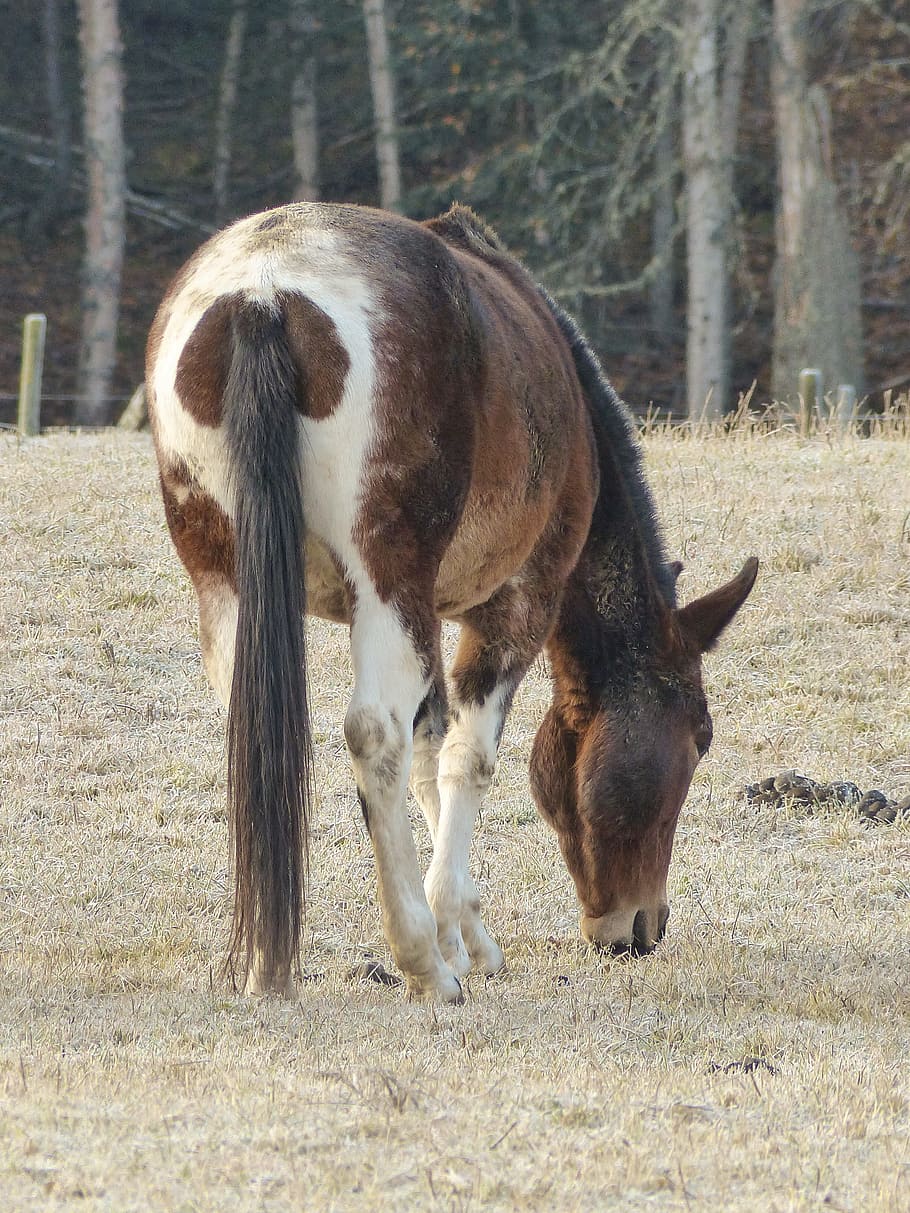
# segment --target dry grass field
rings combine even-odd
[[[0,1197],[3,1210],[726,1210],[894,1212],[910,1209],[910,832],[908,823],[867,827],[851,811],[746,806],[742,785],[786,768],[904,796],[910,789],[910,447],[907,432],[864,439],[742,433],[697,439],[650,433],[645,451],[672,553],[687,562],[680,587],[684,599],[726,580],[753,551],[763,560],[757,587],[723,645],[705,664],[717,738],[683,810],[670,877],[672,913],[667,940],[646,960],[603,959],[580,942],[574,893],[554,841],[530,803],[525,764],[548,691],[544,668],[534,669],[516,703],[474,849],[489,922],[507,952],[509,974],[492,982],[471,979],[464,1007],[408,1004],[399,989],[361,981],[351,971],[369,953],[390,964],[380,931],[370,853],[340,737],[349,679],[345,632],[316,623],[309,630],[321,794],[299,1000],[243,1001],[217,979],[231,910],[223,790],[223,717],[201,674],[192,595],[166,535],[148,438],[111,433],[0,439]]]

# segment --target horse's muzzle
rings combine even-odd
[[[671,909],[664,901],[653,907],[639,908],[634,906],[594,918],[582,914],[580,921],[580,927],[583,937],[599,949],[608,950],[615,955],[630,954],[638,957],[652,952],[665,933]]]

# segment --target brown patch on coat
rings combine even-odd
[[[175,379],[175,389],[183,407],[198,424],[213,428],[221,424],[223,397],[231,360],[231,328],[236,296],[226,295],[218,299],[206,309],[184,345],[179,358]]]
[[[448,600],[459,593],[464,607],[481,602],[530,560],[561,512],[581,513],[583,533],[562,576],[570,572],[589,524],[596,478],[592,439],[584,403],[566,344],[534,283],[517,263],[485,243],[464,251],[456,247],[453,255],[469,285],[473,307],[483,320],[484,390],[482,405],[478,410],[471,487],[459,528],[444,558],[439,580],[440,596]],[[574,546],[574,526],[564,538],[566,547]],[[574,508],[571,498],[578,497],[580,509]]]
[[[199,487],[183,465],[170,463],[161,467],[160,478],[166,518],[175,547],[198,593],[213,580],[226,583],[236,590],[235,569],[234,528],[226,513],[216,501]]]
[[[369,235],[373,270],[370,283],[380,303],[372,334],[377,366],[377,440],[368,472],[356,539],[382,599],[395,602],[420,651],[428,652],[435,641],[437,613],[459,618],[486,601],[515,573],[534,563],[528,580],[532,599],[536,575],[543,570],[545,584],[537,597],[549,604],[529,626],[534,641],[522,644],[518,664],[532,660],[547,634],[558,597],[558,581],[569,573],[586,534],[596,486],[593,442],[570,352],[536,284],[477,221],[458,216],[424,225],[365,214],[349,237],[356,257],[361,236]],[[545,549],[572,553],[548,572],[536,555]]]
[[[329,418],[341,403],[345,383],[350,367],[350,358],[332,319],[307,296],[284,291],[276,297],[283,316],[288,344],[297,367],[299,379],[298,396],[298,408],[302,415],[317,420]]]
[[[566,581],[575,566],[588,532],[596,485],[591,436],[582,425],[567,437],[568,463],[576,474],[565,478],[550,515],[521,569],[496,589],[486,601],[457,616],[464,627],[451,677],[458,703],[483,702],[497,686],[503,688],[508,700],[551,634],[557,618]]]
[[[331,416],[340,403],[351,361],[331,318],[305,295],[282,291],[276,297],[276,304],[281,314],[289,349],[297,371],[296,405],[302,415],[318,420]],[[234,295],[224,295],[207,308],[184,345],[177,367],[175,387],[184,409],[201,425],[216,427],[221,423],[223,397],[232,357],[232,319],[238,298]]]
[[[354,232],[347,236],[352,257],[364,262],[362,243],[367,241],[371,255],[365,266],[377,303],[371,334],[377,372],[376,405],[377,434],[366,473],[361,506],[355,527],[355,539],[381,600],[395,605],[430,673],[434,667],[439,635],[434,587],[440,561],[460,519],[472,476],[477,406],[481,390],[480,338],[463,279],[448,252],[438,239],[415,223],[365,212]]]
[[[337,623],[350,624],[352,617],[352,589],[344,574],[341,563],[334,552],[325,544],[308,535],[305,550],[305,572],[307,603],[307,613]]]

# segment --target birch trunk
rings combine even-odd
[[[650,307],[652,328],[663,338],[668,338],[673,324],[674,267],[673,262],[673,238],[676,194],[674,180],[675,163],[672,128],[669,119],[661,125],[657,135],[655,155],[657,177],[652,216],[652,256],[656,264],[655,276],[650,289]]]
[[[230,201],[229,188],[232,142],[241,60],[247,20],[247,0],[234,0],[228,30],[221,75],[215,125],[215,136],[213,156],[213,193],[216,223],[219,227],[224,224],[230,213]]]
[[[725,50],[720,102],[720,134],[723,169],[729,185],[728,197],[732,198],[733,177],[747,50],[755,15],[753,0],[740,0],[730,16],[725,33]]]
[[[860,268],[830,170],[830,150],[820,128],[828,125],[826,99],[820,89],[808,87],[806,64],[806,5],[804,0],[775,0],[772,84],[777,135],[780,186],[778,214],[772,390],[776,400],[794,400],[799,372],[805,365],[820,368],[825,385],[849,384],[862,391],[861,281]]]
[[[83,291],[83,322],[76,421],[81,424],[101,424],[108,419],[110,391],[116,356],[119,298],[124,245],[126,190],[121,52],[116,0],[78,0],[78,6],[85,114],[84,135],[87,182],[86,242]]]
[[[683,110],[684,161],[686,177],[688,290],[687,346],[687,405],[690,419],[713,419],[722,415],[728,403],[730,346],[729,339],[726,237],[728,208],[723,193],[722,150],[720,145],[717,52],[718,0],[688,0],[685,16],[685,68]]]
[[[291,108],[291,128],[296,182],[294,199],[304,201],[313,201],[319,199],[319,150],[315,44],[317,36],[317,25],[312,8],[312,0],[290,0],[289,22],[292,45],[292,60],[296,65],[292,81]]]
[[[59,213],[65,203],[70,181],[72,158],[71,113],[65,97],[62,75],[61,52],[62,46],[58,0],[44,0],[43,11],[43,31],[46,83],[52,138],[54,146],[54,166],[51,181],[40,208],[40,222],[46,222]]]
[[[363,4],[367,36],[369,72],[376,125],[376,142],[381,206],[394,211],[400,207],[401,183],[398,130],[396,125],[394,75],[389,48],[384,0],[364,0]]]

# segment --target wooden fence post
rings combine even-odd
[[[816,368],[803,368],[799,374],[798,388],[801,406],[801,428],[808,434],[813,417],[820,418],[824,402],[823,393],[823,382],[821,370]]]
[[[45,314],[33,313],[25,317],[23,328],[23,338],[18,409],[18,432],[25,436],[34,436],[40,432],[41,391],[47,321]]]

